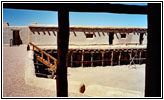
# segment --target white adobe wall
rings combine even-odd
[[[3,26],[3,44],[5,44],[9,45],[10,43],[10,39],[13,39],[13,30],[19,30],[19,34],[23,44],[28,44],[29,43],[28,40],[28,32],[29,34],[28,30],[29,30],[27,26],[10,26],[6,25],[6,22]]]
[[[140,33],[136,34],[138,33],[133,34],[135,33],[130,33],[126,35],[126,38],[121,38],[121,34],[119,33],[116,33],[115,35],[114,33],[114,39],[113,44],[123,44],[130,43],[134,44],[132,43],[136,44],[140,44],[139,40],[140,36]],[[143,39],[144,37],[143,44],[144,45],[148,44],[147,43],[147,35],[144,34]],[[116,37],[116,34],[118,35]],[[118,36],[118,39],[117,37]]]
[[[132,33],[126,34],[126,38],[121,38],[121,34],[119,33],[115,33],[114,35],[114,39],[113,44],[120,44],[133,43],[138,43],[139,45],[139,34],[135,33],[136,34]],[[117,37],[118,35],[118,39]],[[116,35],[117,35],[117,36],[116,37]]]
[[[37,45],[57,45],[57,31],[53,30],[50,30],[48,31],[41,28],[43,30],[38,30],[32,31],[29,27],[25,26],[8,26],[8,25],[6,22],[3,26],[3,44],[10,44],[10,39],[13,39],[13,30],[19,30],[21,41],[22,39],[23,44],[29,44],[27,43],[32,42]],[[88,32],[86,28],[86,30],[77,30],[76,28],[76,31],[70,31],[70,35],[69,42],[70,45],[74,44],[75,45],[87,45],[100,44],[104,44],[108,45],[109,43],[109,36],[107,32],[101,32],[95,31],[93,37],[94,38],[86,38],[86,37],[85,33],[89,33]],[[113,44],[119,44],[134,43],[138,43],[139,45],[139,34],[135,33],[136,34],[132,33],[127,34],[126,38],[121,38],[121,37],[120,33],[116,33],[115,32],[114,37]],[[144,39],[143,44],[147,44],[147,35],[144,34]],[[87,32],[83,32],[86,31],[87,31]],[[92,31],[91,33],[93,33]],[[117,34],[117,36],[115,35]],[[118,36],[118,38],[116,37]]]
[[[77,35],[74,35],[74,32],[70,32],[70,37],[69,44],[84,45],[99,44],[109,44],[109,37],[107,33],[105,31],[104,33],[100,32],[94,32],[93,38],[86,38],[86,36],[83,31],[76,31],[75,34]]]
[[[109,38],[108,34],[104,32],[105,33],[99,32],[100,33],[96,32],[95,31],[95,35],[93,35],[93,38],[86,38],[86,37],[83,31],[78,31],[72,32],[71,30],[70,34],[69,43],[71,45],[84,45],[99,44],[109,44]],[[38,31],[40,32],[32,32],[28,33],[30,34],[30,41],[37,45],[57,45],[57,31],[53,31],[53,32],[51,31],[49,31],[50,35],[46,32],[45,32],[46,34],[43,33],[43,31]],[[54,33],[54,32],[55,32],[55,36]]]
[[[109,37],[108,33],[104,32],[103,33],[101,32],[95,32],[95,37],[93,34],[93,38],[86,38],[85,34],[83,33],[85,32],[76,32],[75,31],[76,37],[72,31],[70,34],[70,39],[69,44],[85,45],[96,44],[109,44]],[[139,33],[137,34],[138,33],[133,34],[135,33],[130,33],[126,35],[126,38],[121,38],[121,37],[120,33],[116,33],[115,32],[114,37],[113,43],[115,46],[115,44],[119,45],[120,44],[133,43],[131,44],[135,43],[133,44],[139,44],[139,39],[140,35]],[[147,37],[144,33],[144,39],[143,44],[147,44]],[[117,34],[117,36],[115,35]],[[118,38],[116,37],[118,36]]]
[[[49,33],[46,31],[42,32],[44,31],[37,31],[33,32],[31,31],[29,32],[30,38],[30,42],[31,42],[37,45],[56,45],[57,43],[57,31],[49,31]]]
[[[3,27],[3,44],[10,44],[10,39],[14,38],[13,37],[13,33],[12,35],[11,31],[9,27]]]

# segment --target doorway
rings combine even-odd
[[[139,41],[141,46],[143,43],[144,38],[143,37],[144,34],[142,33],[140,33],[140,36]]]
[[[13,33],[13,45],[18,45],[22,44],[22,41],[20,37],[19,30],[14,30]]]
[[[113,44],[114,34],[112,31],[110,34],[109,32],[109,44]]]

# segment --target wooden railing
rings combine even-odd
[[[57,61],[57,59],[56,59],[52,56],[41,49],[32,43],[31,42],[29,43],[32,47],[32,49],[34,52],[35,54],[35,50],[38,50],[41,55],[42,56],[36,55],[36,59],[44,64],[48,67],[49,67],[55,71],[56,72],[57,63],[56,65]],[[47,60],[44,59],[44,56],[46,56]],[[51,61],[52,59],[53,63]]]

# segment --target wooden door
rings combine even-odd
[[[113,44],[114,37],[114,33],[112,32],[110,32],[109,35],[109,44]]]
[[[13,45],[20,45],[21,44],[20,35],[19,37],[19,32],[20,31],[16,30],[14,31],[13,32]]]
[[[141,46],[143,43],[144,38],[143,37],[144,34],[142,33],[140,33],[140,36],[139,41]]]

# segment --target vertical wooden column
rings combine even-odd
[[[146,75],[145,92],[145,96],[148,97],[163,97],[163,82],[160,81],[163,81],[163,74],[161,72],[163,69],[163,64],[161,64],[161,55],[162,57],[161,50],[161,42],[162,44],[161,38],[163,33],[161,33],[161,22],[162,24],[161,17],[161,12],[162,8],[160,7],[164,6],[160,3],[148,3],[149,12],[148,15],[148,39],[147,50],[146,67]],[[156,34],[154,33],[158,33],[158,35]]]
[[[137,59],[138,57],[138,48],[135,53],[135,56],[137,56],[133,58],[137,60],[136,61],[137,64],[139,64],[139,60]],[[134,60],[134,61],[135,61],[135,60]]]
[[[141,60],[142,50],[140,50],[139,53],[139,64],[141,64]]]
[[[132,56],[133,50],[131,50],[131,52],[129,56],[130,56],[129,61],[130,61],[130,65],[131,65],[131,61],[133,57],[132,58],[133,54]]]
[[[93,67],[93,52],[91,50],[91,67]]]
[[[71,66],[72,68],[73,58],[73,52],[70,53],[71,57]]]
[[[113,66],[113,59],[114,51],[112,51],[111,56],[111,66]]]
[[[43,51],[41,51],[41,55],[42,61],[42,63],[44,58],[43,57]]]
[[[69,41],[69,12],[65,10],[59,10],[58,13],[58,27],[59,29],[57,37],[58,53],[57,64],[56,81],[57,87],[56,85],[57,89],[57,97],[68,97],[68,90],[67,73],[67,67],[68,63],[67,62],[68,56],[67,56]]]
[[[81,66],[84,67],[84,50],[82,50],[82,62]]]
[[[34,46],[32,46],[32,50],[34,51]]]
[[[119,51],[119,60],[118,65],[120,65],[121,53],[121,51]]]
[[[102,66],[104,66],[104,51],[102,51]]]

